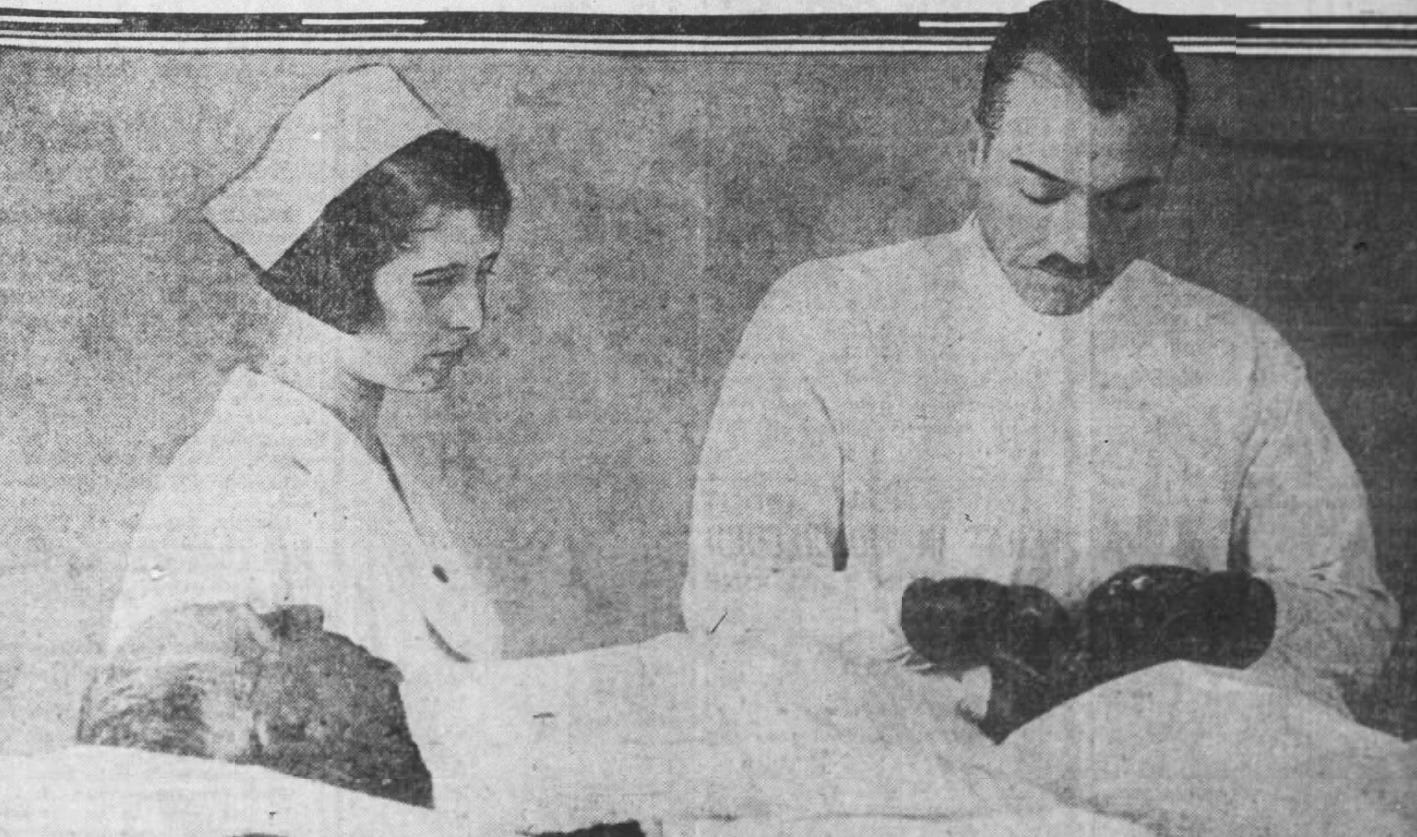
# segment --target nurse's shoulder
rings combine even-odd
[[[179,448],[178,452],[161,477],[149,506],[151,511],[179,511],[194,518],[225,517],[253,505],[280,506],[298,502],[302,496],[315,492],[309,467],[303,463],[299,443],[259,396],[259,386],[251,382],[260,376],[246,370],[237,370],[228,381],[204,426]]]
[[[301,462],[298,442],[280,422],[271,423],[258,399],[251,399],[245,378],[255,374],[239,370],[224,389],[208,422],[182,446],[159,480],[135,530],[130,546],[129,572],[142,578],[180,582],[173,586],[187,587],[184,579],[204,588],[227,588],[234,595],[254,583],[263,589],[249,592],[263,599],[276,594],[280,578],[306,551],[320,522],[321,492],[308,466]]]

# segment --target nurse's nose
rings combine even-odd
[[[464,282],[449,300],[448,322],[450,326],[470,333],[476,333],[482,330],[486,320],[484,284],[482,280]]]
[[[1050,252],[1061,256],[1076,265],[1090,264],[1094,255],[1094,226],[1091,215],[1091,206],[1085,195],[1078,193],[1058,202],[1052,207],[1048,219],[1048,243]]]

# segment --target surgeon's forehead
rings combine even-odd
[[[1028,56],[1008,84],[1002,118],[991,144],[1008,159],[1022,159],[1074,183],[1090,183],[1101,187],[1135,177],[1158,176],[1174,151],[1175,108],[1170,93],[1159,83],[1122,109],[1110,114],[1099,113],[1090,103],[1080,85],[1048,57],[1036,54]]]

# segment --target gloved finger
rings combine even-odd
[[[995,582],[974,578],[953,578],[940,580],[917,579],[908,586],[902,598],[901,627],[907,641],[914,650],[937,665],[950,670],[963,671],[985,664],[1000,636],[1008,606],[1007,588]]]

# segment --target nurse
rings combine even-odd
[[[502,632],[479,564],[458,550],[433,501],[384,447],[377,429],[381,405],[387,392],[427,393],[443,389],[482,329],[486,288],[499,254],[512,200],[496,151],[446,127],[393,70],[372,65],[335,75],[306,94],[276,128],[259,158],[206,206],[207,220],[255,265],[261,286],[284,305],[280,334],[260,369],[238,368],[225,383],[209,422],[183,446],[161,480],[138,525],[108,638],[112,651],[149,618],[187,605],[222,602],[247,604],[258,614],[301,605],[321,608],[325,630],[347,638],[400,670],[411,732],[422,747],[435,734],[439,685],[464,677],[465,663],[499,658]]]

